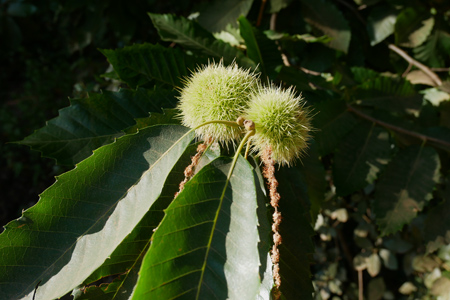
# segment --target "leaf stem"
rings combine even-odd
[[[244,158],[247,159],[249,152],[251,143],[250,142],[249,140],[247,143],[247,145]]]
[[[233,127],[240,127],[240,125],[235,122],[237,121],[233,121],[215,120],[211,120],[213,121],[208,121],[199,125],[192,129],[193,130],[195,130],[203,126],[205,126],[211,124],[222,124],[227,125]]]
[[[230,179],[239,155],[248,139],[255,134],[255,130],[249,130],[244,137],[235,153],[230,169],[227,177],[228,181]]]

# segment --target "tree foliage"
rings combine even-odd
[[[306,101],[305,108],[312,110],[314,130],[307,153],[293,166],[281,166],[275,171],[279,183],[282,243],[280,249],[281,294],[284,299],[328,299],[334,296],[355,300],[364,289],[367,299],[411,299],[415,297],[448,297],[450,225],[445,218],[449,208],[450,118],[449,50],[450,46],[449,9],[445,1],[347,1],[273,0],[265,7],[264,2],[226,0],[205,4],[198,9],[200,15],[180,16],[149,11],[148,15],[161,40],[113,49],[100,49],[114,70],[104,76],[118,81],[121,88],[71,100],[69,107],[61,109],[58,116],[20,142],[63,165],[75,166],[72,170],[56,178],[56,182],[40,195],[40,201],[6,226],[0,237],[0,299],[55,299],[70,293],[77,299],[271,299],[274,285],[270,256],[272,211],[259,158],[238,156],[232,175],[228,176],[235,148],[212,143],[203,154],[193,176],[178,195],[174,198],[198,143],[192,131],[181,125],[174,107],[190,73],[208,62],[223,60],[224,65],[235,64],[259,73],[264,84],[271,80],[282,86],[293,85]],[[15,2],[8,7],[1,35],[18,35],[11,17],[34,13],[32,4]],[[393,277],[393,273],[402,273],[390,282],[382,276]],[[99,285],[98,281],[108,277],[113,281]],[[354,284],[357,273],[365,283]],[[329,244],[335,239],[340,247]]]

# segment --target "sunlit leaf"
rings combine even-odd
[[[223,30],[230,24],[233,26],[237,26],[237,19],[242,15],[246,17],[250,9],[254,0],[215,0],[214,2],[201,12],[198,21],[202,26],[211,32],[219,32]]]
[[[133,230],[98,269],[85,280],[83,284],[87,285],[104,277],[113,275],[118,276],[111,284],[103,284],[99,286],[90,286],[86,289],[82,284],[76,294],[80,294],[79,299],[102,299],[101,297],[105,297],[104,299],[129,299],[136,285],[141,264],[144,256],[148,249],[153,231],[160,223],[164,215],[164,211],[174,198],[175,193],[179,191],[179,184],[185,177],[184,172],[185,168],[191,163],[191,158],[197,151],[197,145],[193,144],[187,148],[168,176],[160,196],[153,204],[150,209],[139,223]],[[202,155],[202,160],[209,160],[208,156],[216,157],[212,151],[206,150],[207,155]],[[202,167],[199,164],[195,169],[196,171]]]
[[[256,297],[260,286],[259,269],[257,214],[257,194],[252,167],[240,156],[231,179],[226,178],[231,164],[229,158],[220,158],[205,167],[186,184],[184,189],[165,211],[166,215],[153,237],[152,245],[147,253],[142,266],[138,283],[133,299],[169,299],[183,296],[187,299],[239,299],[251,299]]]
[[[400,151],[396,156],[389,164],[378,182],[373,205],[373,209],[381,234],[385,235],[393,233],[401,229],[404,225],[409,223],[425,205],[426,201],[430,199],[430,194],[436,182],[440,164],[439,158],[435,150],[429,147],[412,146]]]
[[[171,41],[181,45],[187,48],[197,50],[208,57],[217,58],[218,62],[222,57],[225,64],[229,64],[235,61],[241,66],[255,68],[256,66],[254,62],[245,56],[243,52],[220,40],[217,40],[211,33],[199,26],[197,22],[191,21],[182,17],[178,17],[166,14],[164,15],[150,13],[149,15],[162,40],[167,41]]]
[[[434,19],[426,9],[421,7],[416,8],[411,6],[408,6],[400,12],[397,18],[395,25],[395,35],[396,43],[401,46],[408,47],[416,47],[422,44],[427,38],[429,36],[434,25]]]
[[[293,1],[291,0],[270,0],[270,13],[277,13],[281,10],[289,6],[289,4]]]
[[[383,264],[387,269],[392,270],[397,270],[398,268],[398,261],[395,255],[390,251],[386,249],[380,249],[379,254],[383,261]]]
[[[426,64],[430,67],[440,68],[445,67],[445,62],[447,58],[450,51],[450,34],[442,29],[438,29],[433,31],[425,42],[421,45],[412,49],[415,58],[420,61]]]
[[[367,260],[367,270],[370,276],[373,277],[377,276],[379,274],[381,267],[381,261],[377,253],[372,253]]]
[[[119,274],[127,272],[132,269],[136,268],[135,264],[140,264],[139,260],[142,260],[148,248],[150,239],[154,230],[160,223],[164,215],[164,211],[174,198],[175,193],[179,191],[179,184],[185,177],[184,172],[185,168],[191,163],[191,157],[196,154],[198,145],[194,144],[189,146],[172,169],[165,182],[160,196],[152,205],[150,209],[132,231],[114,251],[103,264],[84,281],[86,285],[98,280],[101,278],[115,274]]]
[[[418,112],[422,103],[422,96],[418,94],[413,85],[408,81],[401,78],[393,78],[386,76],[378,75],[380,76],[368,78],[364,81],[355,89],[353,97],[357,100],[360,100],[362,104],[390,110],[394,110],[398,112],[407,113]],[[357,70],[360,68],[354,68]]]
[[[384,4],[383,6],[377,6],[371,10],[367,19],[367,30],[370,38],[370,42],[372,46],[376,45],[385,39],[389,36],[394,33],[394,27],[397,17],[397,11],[393,8]]]
[[[436,84],[434,80],[427,75],[427,74],[420,70],[413,70],[407,74],[406,79],[412,83],[413,84],[418,85],[416,84],[421,84],[431,86],[436,86]]]
[[[368,122],[363,122],[354,128],[342,141],[336,152],[333,173],[334,183],[336,187],[337,194],[344,196],[363,188],[376,179],[379,172],[390,159],[390,151],[391,147],[388,132],[383,129]]]
[[[319,29],[333,40],[329,43],[330,47],[347,53],[350,42],[351,36],[350,28],[347,21],[340,10],[332,2],[323,0],[301,0],[303,7],[302,12],[306,21]]]
[[[92,156],[78,164],[75,169],[57,178],[57,182],[43,193],[38,204],[25,211],[22,217],[6,225],[5,230],[0,237],[0,299],[30,299],[35,287],[39,284],[35,299],[53,299],[63,295],[85,280],[89,275],[99,267],[141,220],[161,192],[167,176],[193,138],[193,132],[187,133],[187,128],[173,125],[151,127],[141,130],[138,134],[124,136],[114,143],[97,149]]]

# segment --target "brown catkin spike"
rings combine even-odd
[[[280,253],[278,247],[282,242],[282,238],[279,232],[279,227],[281,223],[282,219],[281,212],[278,211],[279,204],[280,198],[280,194],[277,192],[278,182],[275,177],[275,163],[271,156],[272,150],[269,148],[263,152],[262,156],[262,160],[264,164],[263,175],[266,179],[270,197],[270,201],[271,205],[274,208],[272,230],[273,232],[273,238],[274,244],[271,253],[271,258],[273,265],[273,276],[276,287],[276,290],[274,294],[274,299],[279,299],[281,294],[280,291],[281,281],[281,277],[279,273],[280,267],[279,268]]]
[[[185,177],[183,181],[179,184],[179,191],[175,194],[175,198],[177,197],[180,192],[184,189],[184,186],[188,181],[194,174],[194,170],[197,165],[198,165],[200,158],[203,154],[204,152],[207,148],[209,143],[205,142],[198,145],[196,155],[191,158],[191,165],[187,166],[184,172]]]

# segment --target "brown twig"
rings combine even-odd
[[[363,272],[362,270],[358,270],[358,285],[359,295],[358,299],[360,300],[364,300],[363,289]]]
[[[280,51],[282,60],[284,65],[288,67],[291,66],[289,62],[289,60],[285,53],[282,52],[282,49],[277,40],[278,50]],[[278,14],[274,13],[271,15],[270,24],[270,30],[275,31],[276,31],[276,25],[277,15]]]
[[[435,73],[428,67],[414,59],[410,56],[404,51],[395,45],[393,44],[388,44],[388,48],[390,49],[399,55],[403,58],[410,64],[415,66],[419,69],[421,70],[427,75],[435,82],[436,86],[438,86],[442,85],[442,82],[438,75]]]
[[[276,29],[276,23],[277,17],[277,13],[273,13],[271,16],[270,22],[270,26],[269,29],[273,31],[277,30]]]
[[[425,142],[427,141],[434,142],[449,148],[450,150],[450,143],[447,142],[442,140],[425,135],[412,131],[381,121],[370,116],[356,109],[352,106],[348,104],[347,105],[348,110],[365,119],[375,123],[379,125],[397,132],[405,134],[420,139]]]
[[[262,0],[262,3],[261,4],[259,13],[257,21],[256,26],[259,27],[262,21],[262,19],[265,7],[267,0]]]
[[[434,72],[449,72],[450,70],[450,68],[429,68]]]

